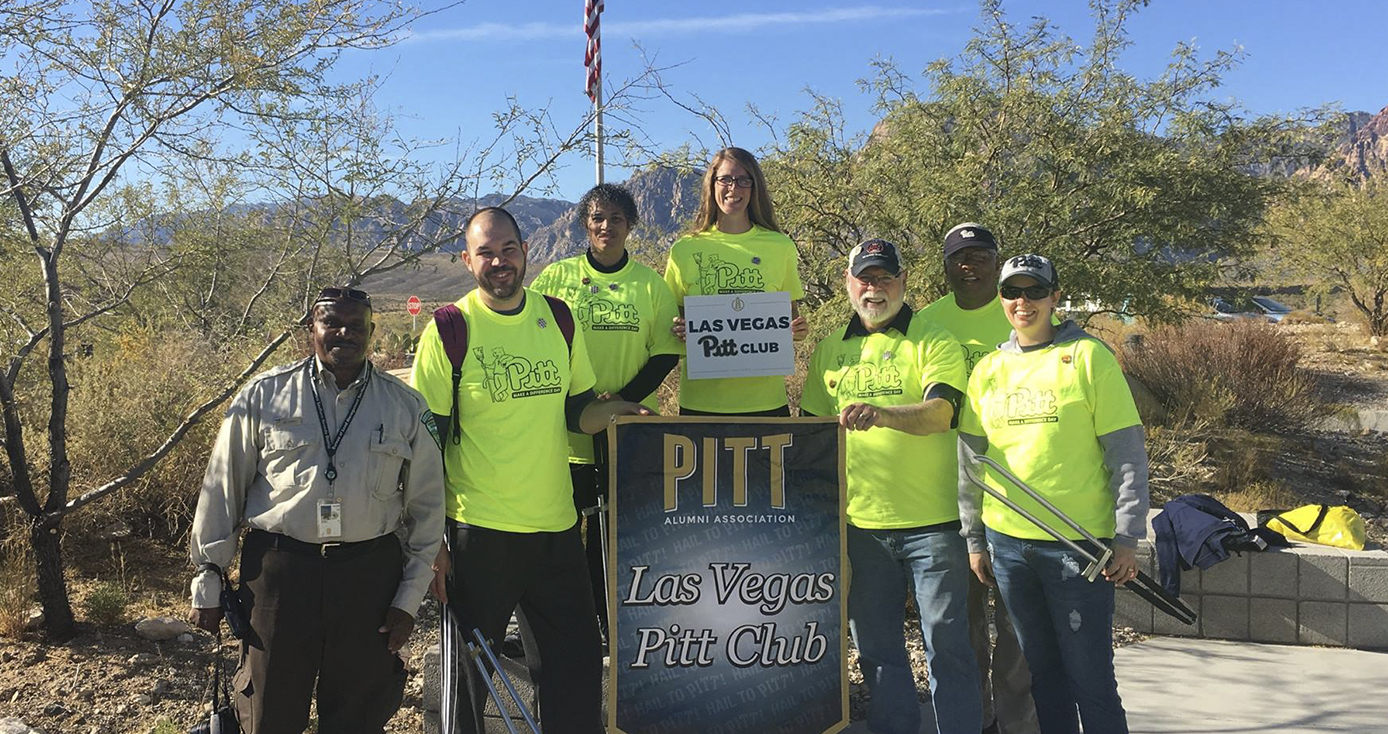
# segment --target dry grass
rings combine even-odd
[[[1285,315],[1280,323],[1282,325],[1327,324],[1332,322],[1326,317],[1308,310],[1296,310]]]
[[[0,636],[12,639],[19,637],[24,631],[32,608],[36,591],[34,569],[27,543],[28,537],[23,524],[15,520],[7,519],[3,540],[0,544]]]
[[[1303,426],[1325,410],[1316,392],[1315,378],[1301,366],[1302,353],[1297,342],[1271,325],[1245,321],[1226,324],[1202,321],[1153,329],[1139,343],[1126,342],[1119,353],[1126,373],[1145,385],[1161,405],[1168,427],[1202,421],[1216,428],[1238,428],[1256,431]]]

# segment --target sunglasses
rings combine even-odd
[[[369,294],[364,291],[350,288],[327,287],[322,289],[315,301],[315,303],[349,300],[359,302],[369,306],[371,305],[371,300]]]
[[[1015,300],[1020,298],[1024,295],[1029,300],[1042,300],[1048,297],[1052,294],[1053,290],[1050,286],[1042,285],[1037,285],[1022,287],[1007,285],[1002,285],[999,290],[1001,297],[1007,300]]]

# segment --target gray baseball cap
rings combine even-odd
[[[1022,275],[1030,276],[1040,283],[1053,289],[1058,288],[1058,275],[1052,261],[1046,257],[1035,254],[1023,254],[1009,258],[1003,265],[999,279],[1000,286],[1013,276]]]

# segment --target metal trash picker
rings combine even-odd
[[[1083,575],[1092,583],[1107,565],[1113,554],[1112,549],[1066,515],[1047,499],[993,459],[978,454],[965,444],[965,453],[972,464],[988,466],[1038,503],[1080,536],[1091,546],[1086,549],[980,479],[968,465],[963,467],[968,480],[1049,535],[1067,546],[1091,563]],[[1133,592],[1159,610],[1188,625],[1194,625],[1196,613],[1179,598],[1172,595],[1142,571],[1138,571],[1136,577],[1121,587]]]
[[[443,734],[455,734],[461,716],[474,716],[473,712],[463,712],[459,702],[458,688],[467,685],[466,675],[460,676],[458,664],[465,658],[476,669],[510,734],[519,734],[506,705],[493,681],[487,665],[496,672],[531,734],[540,734],[540,730],[532,714],[479,629],[471,629],[472,640],[463,640],[460,628],[451,609],[443,604],[440,624],[442,640],[441,671],[440,679],[441,695],[440,727]]]
[[[607,595],[607,521],[609,505],[600,493],[596,505],[583,509],[580,514],[590,522],[596,521],[598,525],[600,550],[603,561],[601,565],[603,600],[603,611],[606,611]],[[609,630],[602,630],[605,636]]]

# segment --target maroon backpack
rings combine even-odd
[[[463,362],[468,350],[468,327],[464,315],[455,304],[448,304],[433,311],[433,318],[446,354],[452,366],[452,392],[453,400],[449,432],[455,445],[461,442],[461,432],[458,399]],[[572,313],[567,303],[558,298],[544,295],[556,322],[565,339],[570,354],[572,353],[575,325]]]

